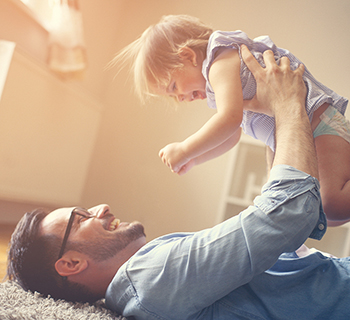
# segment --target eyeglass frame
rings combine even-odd
[[[88,219],[89,219],[95,216],[85,209],[79,207],[75,207],[71,212],[69,220],[67,224],[61,247],[57,260],[61,259],[63,255],[71,230],[74,220],[75,216],[78,215],[79,215]],[[81,210],[81,212],[80,212],[76,210]]]

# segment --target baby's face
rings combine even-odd
[[[166,88],[162,90],[161,94],[164,95],[176,98],[179,102],[188,101],[190,102],[199,99],[206,99],[206,81],[202,74],[201,69],[201,65],[194,65],[188,60],[184,60],[184,67],[177,69],[173,72],[172,72],[169,84]]]

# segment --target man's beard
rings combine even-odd
[[[113,257],[128,246],[129,244],[138,239],[145,236],[143,226],[139,223],[134,223],[123,229],[119,231],[111,233],[109,237],[91,239],[91,241],[86,240],[77,242],[70,242],[69,249],[78,251],[88,255],[95,260],[100,262],[108,259]]]

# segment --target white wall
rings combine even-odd
[[[114,79],[115,70],[104,71],[104,67],[117,51],[132,41],[149,25],[157,22],[162,15],[183,13],[197,16],[217,29],[228,30],[242,29],[251,37],[269,34],[276,44],[290,50],[302,60],[319,80],[340,94],[350,97],[349,77],[350,71],[350,41],[348,37],[350,5],[349,0],[264,0],[247,0],[243,1],[225,0],[181,0],[175,1],[153,0],[101,0],[97,1],[81,1],[89,61],[89,69],[82,85],[102,102],[105,107],[102,114],[102,124],[97,139],[82,200],[78,205],[87,206],[108,202],[117,216],[126,221],[137,219],[144,223],[149,238],[171,231],[189,231],[211,226],[215,223],[226,167],[226,155],[194,169],[181,178],[173,174],[162,164],[157,155],[159,150],[168,143],[181,140],[198,129],[212,114],[204,101],[181,106],[176,110],[159,102],[141,106],[132,92],[131,81],[127,79],[127,72],[123,71]],[[350,119],[350,110],[346,112]]]

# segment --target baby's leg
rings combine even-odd
[[[350,123],[340,114],[335,111],[331,106],[325,113],[321,116],[322,120],[314,132],[315,138],[315,143],[318,160],[319,172],[319,176],[321,187],[321,195],[324,208],[330,226],[344,223],[350,220]]]
[[[350,144],[342,138],[338,136],[328,135],[323,135],[315,138],[315,143],[318,160],[319,176],[321,187],[321,195],[324,208],[328,220],[332,220],[343,221],[344,223],[350,219]]]

